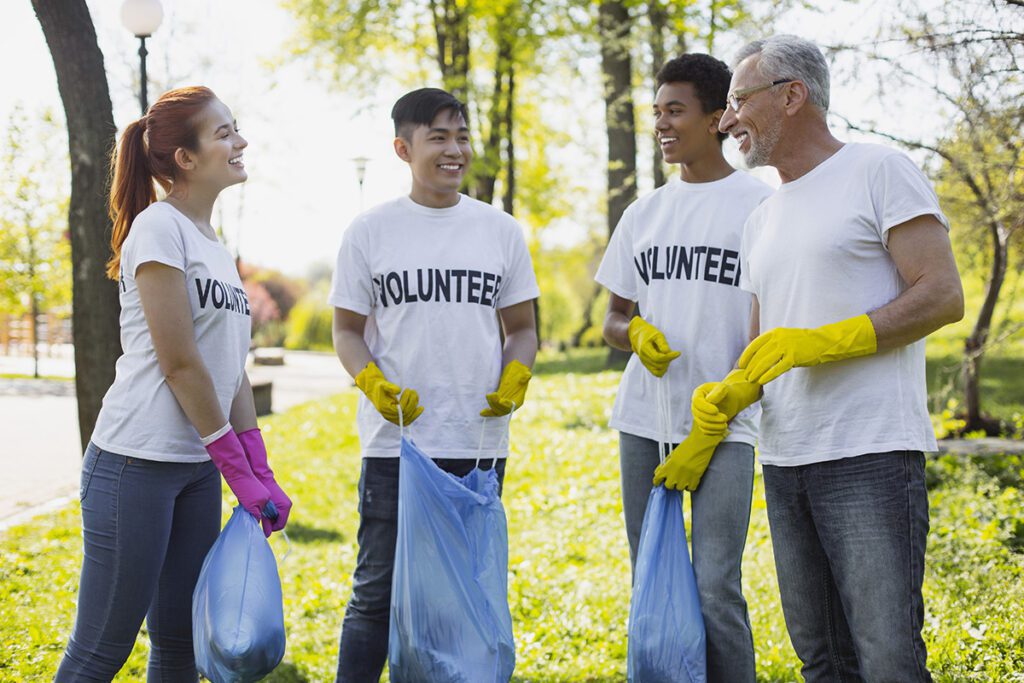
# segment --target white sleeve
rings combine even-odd
[[[888,155],[882,160],[872,181],[871,193],[876,219],[876,229],[883,243],[887,247],[888,231],[894,227],[919,216],[932,215],[949,231],[949,224],[941,209],[938,199],[931,182],[909,157],[901,153],[894,153]]]
[[[148,262],[157,262],[185,272],[187,265],[187,261],[184,242],[179,225],[171,216],[164,212],[154,211],[146,211],[138,215],[133,222],[128,237],[124,243],[121,258],[123,271],[130,273],[133,278],[139,266]]]
[[[637,289],[632,250],[632,212],[627,208],[611,236],[601,262],[594,277],[597,282],[619,297],[632,301],[637,301],[639,296]]]
[[[344,233],[337,257],[328,303],[335,307],[349,310],[364,316],[369,315],[373,306],[374,290],[372,275],[366,255],[364,237],[368,233],[358,218]]]
[[[497,298],[496,308],[501,309],[539,297],[540,293],[528,248],[521,228],[517,222],[510,218],[509,238],[508,242],[508,266],[502,276],[502,281]]]

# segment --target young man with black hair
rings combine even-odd
[[[507,421],[486,419],[506,415],[523,404],[537,345],[533,302],[540,294],[521,227],[510,215],[458,192],[472,159],[466,106],[444,90],[425,88],[405,94],[393,107],[395,153],[411,166],[412,188],[409,195],[384,203],[358,216],[344,234],[329,300],[334,310],[334,343],[337,355],[362,392],[357,418],[363,458],[359,489],[359,552],[341,635],[337,680],[342,683],[377,683],[387,657],[391,587],[397,531],[400,421],[443,470],[464,477],[479,462],[483,470],[494,464],[502,482],[507,454]]]
[[[767,185],[731,167],[723,157],[718,123],[725,109],[731,74],[726,64],[705,54],[687,54],[667,62],[660,70],[654,110],[656,137],[666,163],[680,164],[680,177],[628,206],[613,234],[595,279],[611,292],[603,335],[611,346],[634,352],[624,372],[609,424],[619,430],[623,508],[634,569],[646,505],[660,459],[659,442],[680,443],[691,433],[690,396],[698,386],[729,374],[746,344],[752,297],[739,288],[741,235],[747,215],[772,192]],[[757,406],[740,412],[723,443],[707,451],[706,470],[692,472],[687,486],[692,492],[692,555],[706,628],[709,681],[741,682],[754,680],[754,651],[747,610],[741,587],[741,562],[751,507]],[[658,409],[666,396],[672,410]],[[638,303],[642,317],[633,315]]]

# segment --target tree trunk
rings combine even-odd
[[[602,0],[599,7],[599,24],[601,40],[601,58],[604,86],[608,148],[608,206],[607,223],[609,238],[617,225],[625,209],[636,197],[636,130],[634,108],[631,92],[631,78],[632,72],[630,48],[631,19],[626,4],[621,0]],[[611,366],[628,354],[613,348],[609,353],[608,362]]]
[[[980,375],[981,365],[995,309],[1005,277],[1008,257],[1008,233],[998,221],[992,221],[989,226],[993,247],[993,258],[989,278],[986,284],[985,296],[974,327],[969,337],[965,340],[962,373],[964,392],[966,431],[973,431],[981,429],[988,430],[990,421],[983,417],[981,409],[980,386]]]
[[[437,54],[438,62],[445,88],[464,103],[468,103],[468,91],[470,56],[469,27],[469,10],[463,0],[439,0],[431,0],[431,7],[438,50]]]
[[[497,51],[494,74],[494,87],[492,92],[489,116],[489,128],[486,146],[475,167],[477,171],[475,187],[475,198],[489,204],[493,201],[496,182],[502,163],[502,139],[507,137],[505,115],[509,96],[507,84],[512,64],[512,45],[507,33],[499,30]]]
[[[116,132],[102,55],[88,8],[85,0],[31,0],[51,53],[67,121],[72,178],[69,216],[72,256],[72,317],[80,436],[83,449],[90,438],[104,395],[114,378],[114,365],[120,353],[117,285],[105,277],[105,264],[110,255],[111,224],[106,208],[109,151],[113,148]]]
[[[506,163],[505,165],[506,173],[503,200],[503,210],[511,216],[514,212],[514,199],[516,183],[515,170],[514,123],[515,70],[511,59],[508,64],[507,81],[507,88],[504,111],[504,126]]]
[[[652,66],[651,75],[655,96],[657,92],[657,73],[666,61],[665,36],[667,21],[667,13],[661,0],[650,0],[648,10],[651,32],[650,46],[652,58]],[[655,139],[652,160],[652,175],[655,189],[665,184],[666,180],[663,157],[659,146]]]
[[[571,343],[571,347],[579,347],[582,342],[582,337],[593,324],[593,308],[598,297],[601,291],[601,285],[596,282],[584,306],[583,319],[580,326],[572,336]],[[608,361],[610,365],[614,359],[614,356],[610,355]],[[613,348],[612,351],[619,351]]]

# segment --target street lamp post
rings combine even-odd
[[[363,188],[366,172],[366,168],[370,158],[360,156],[352,159],[356,169],[356,176],[359,187],[359,208],[361,212],[363,209]]]
[[[146,38],[150,37],[161,24],[163,17],[163,10],[160,0],[125,0],[121,9],[122,24],[140,40],[140,47],[138,53],[140,57],[140,93],[139,98],[143,117],[148,109],[146,58],[148,54],[146,47]]]

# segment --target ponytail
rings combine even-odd
[[[112,255],[107,264],[106,276],[113,280],[119,279],[121,249],[136,216],[156,200],[156,196],[144,141],[147,119],[143,118],[129,124],[122,135],[119,146],[112,158],[112,182],[109,203],[109,214],[113,224],[111,241]]]

